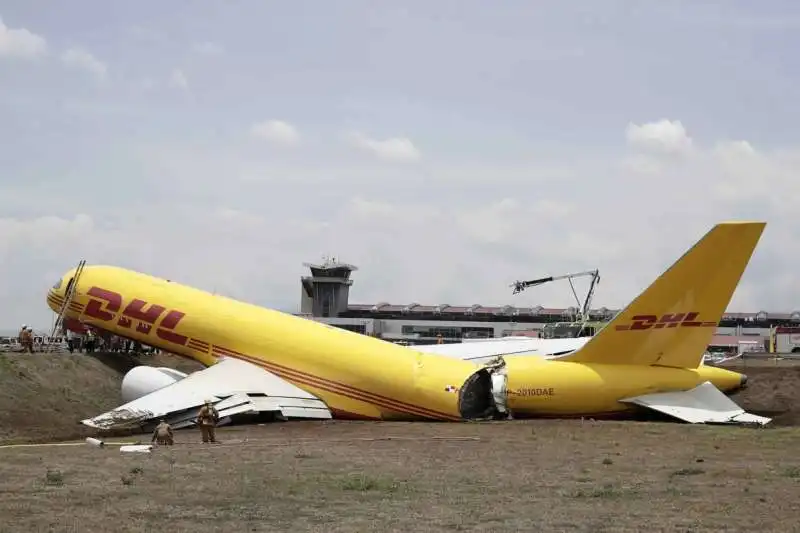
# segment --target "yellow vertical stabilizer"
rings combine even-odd
[[[562,361],[604,364],[655,365],[683,368],[697,368],[728,305],[766,225],[762,222],[725,222],[715,226],[699,241],[587,343],[577,351],[558,359]]]

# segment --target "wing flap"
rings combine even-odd
[[[80,422],[85,425],[99,429],[117,429],[143,426],[159,418],[165,418],[175,429],[193,425],[197,411],[206,399],[210,399],[220,413],[220,423],[225,424],[235,415],[273,412],[285,418],[295,417],[331,419],[332,415],[324,403],[313,395],[261,368],[250,363],[228,358],[172,384],[95,417]]]
[[[620,400],[621,402],[634,404],[660,412],[690,423],[749,424],[765,425],[772,419],[748,413],[715,387],[712,383],[707,381],[691,390],[650,394]]]

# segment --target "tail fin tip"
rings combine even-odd
[[[717,224],[587,343],[583,347],[561,360],[588,363],[657,365],[695,369],[701,362],[705,351],[737,287],[765,227],[767,222],[731,221]]]

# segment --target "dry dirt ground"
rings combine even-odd
[[[800,512],[800,457],[796,453],[799,431],[793,428],[754,429],[680,425],[673,423],[549,421],[465,424],[313,422],[294,422],[220,430],[221,444],[203,446],[196,431],[178,431],[178,443],[148,455],[122,455],[116,447],[95,448],[88,445],[0,449],[0,530],[5,531],[223,531],[349,532],[528,531],[793,531]]]
[[[379,532],[493,531],[793,531],[800,520],[800,456],[797,452],[800,430],[792,425],[800,408],[800,368],[747,368],[751,386],[736,399],[750,409],[776,413],[784,425],[766,429],[687,425],[664,422],[525,421],[457,424],[340,422],[293,422],[219,429],[220,445],[201,445],[197,430],[178,431],[176,445],[145,454],[121,454],[115,445],[98,448],[85,445],[0,448],[0,531],[204,531]],[[18,405],[4,398],[2,428],[15,421],[32,432],[40,407],[35,403],[45,390],[65,381],[63,371],[58,381],[38,380],[40,393],[27,396],[32,405]],[[55,420],[74,421],[97,412],[96,408],[68,404]],[[81,383],[105,391],[102,402],[118,403],[118,377],[116,384]],[[99,373],[91,361],[75,363]]]

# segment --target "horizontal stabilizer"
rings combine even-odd
[[[707,381],[693,389],[686,391],[669,392],[649,394],[620,400],[621,402],[633,404],[652,409],[690,423],[749,424],[765,425],[772,419],[748,413],[729,398],[710,382]]]

